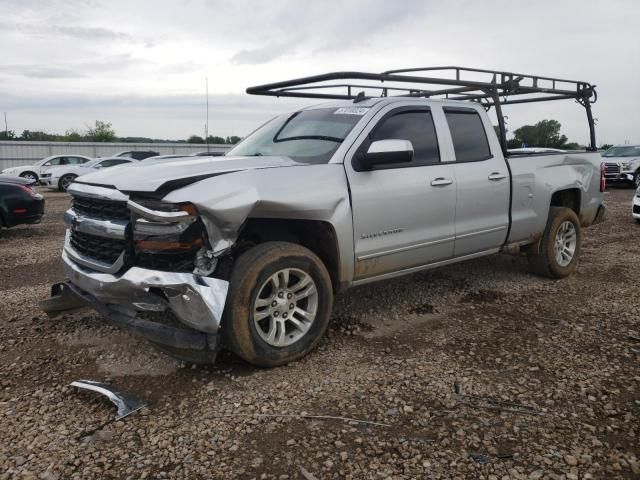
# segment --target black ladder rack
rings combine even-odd
[[[371,73],[351,71],[333,72],[251,87],[246,90],[248,94],[258,95],[320,99],[361,100],[364,91],[377,93],[367,97],[418,97],[473,101],[481,103],[486,109],[495,108],[498,119],[502,149],[506,152],[506,133],[502,111],[502,105],[573,99],[585,108],[590,132],[590,150],[596,150],[595,125],[590,105],[598,100],[595,86],[587,82],[508,72],[452,66],[391,70],[380,73]]]

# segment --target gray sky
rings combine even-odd
[[[9,128],[19,134],[24,129],[61,133],[70,128],[82,130],[96,119],[111,121],[119,136],[143,136],[178,139],[203,132],[205,119],[204,98],[205,75],[209,77],[210,107],[210,134],[243,136],[268,118],[303,105],[305,101],[244,95],[247,86],[335,70],[381,71],[401,67],[454,65],[507,70],[588,81],[598,86],[599,100],[594,106],[598,143],[640,142],[640,0],[577,1],[461,0],[440,1],[422,0],[328,0],[313,2],[290,0],[183,0],[129,1],[111,0],[0,0],[0,111],[7,111]],[[584,110],[571,101],[512,107],[505,111],[511,129],[546,118],[558,118],[570,140],[585,143],[588,137]]]

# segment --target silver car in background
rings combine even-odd
[[[110,157],[106,158],[101,158],[92,160],[80,165],[65,165],[55,168],[44,169],[40,176],[40,184],[46,187],[56,189],[62,192],[66,192],[71,183],[77,178],[104,168],[108,168],[116,166],[128,164],[139,161],[131,158],[115,157]]]

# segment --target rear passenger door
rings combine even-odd
[[[457,183],[457,196],[455,222],[456,236],[453,256],[458,257],[491,250],[502,246],[506,238],[509,221],[510,180],[508,168],[501,152],[496,141],[491,147],[487,131],[493,128],[486,115],[481,115],[475,108],[443,107],[444,112],[449,128],[455,154],[454,170]]]
[[[394,139],[411,141],[414,150],[413,161],[378,165],[373,170],[361,171],[353,160],[345,162],[350,188],[353,216],[356,269],[353,277],[357,280],[405,270],[450,258],[453,254],[456,187],[452,164],[442,164],[438,139],[431,111],[427,106],[387,108],[378,114],[365,138],[361,140],[354,157],[367,151],[373,141]]]

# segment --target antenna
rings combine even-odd
[[[208,130],[209,122],[209,105],[208,84],[208,76],[205,76],[205,80],[206,102],[206,113],[205,134],[205,142],[207,146],[207,152],[209,152],[210,151],[209,146],[209,134]]]

